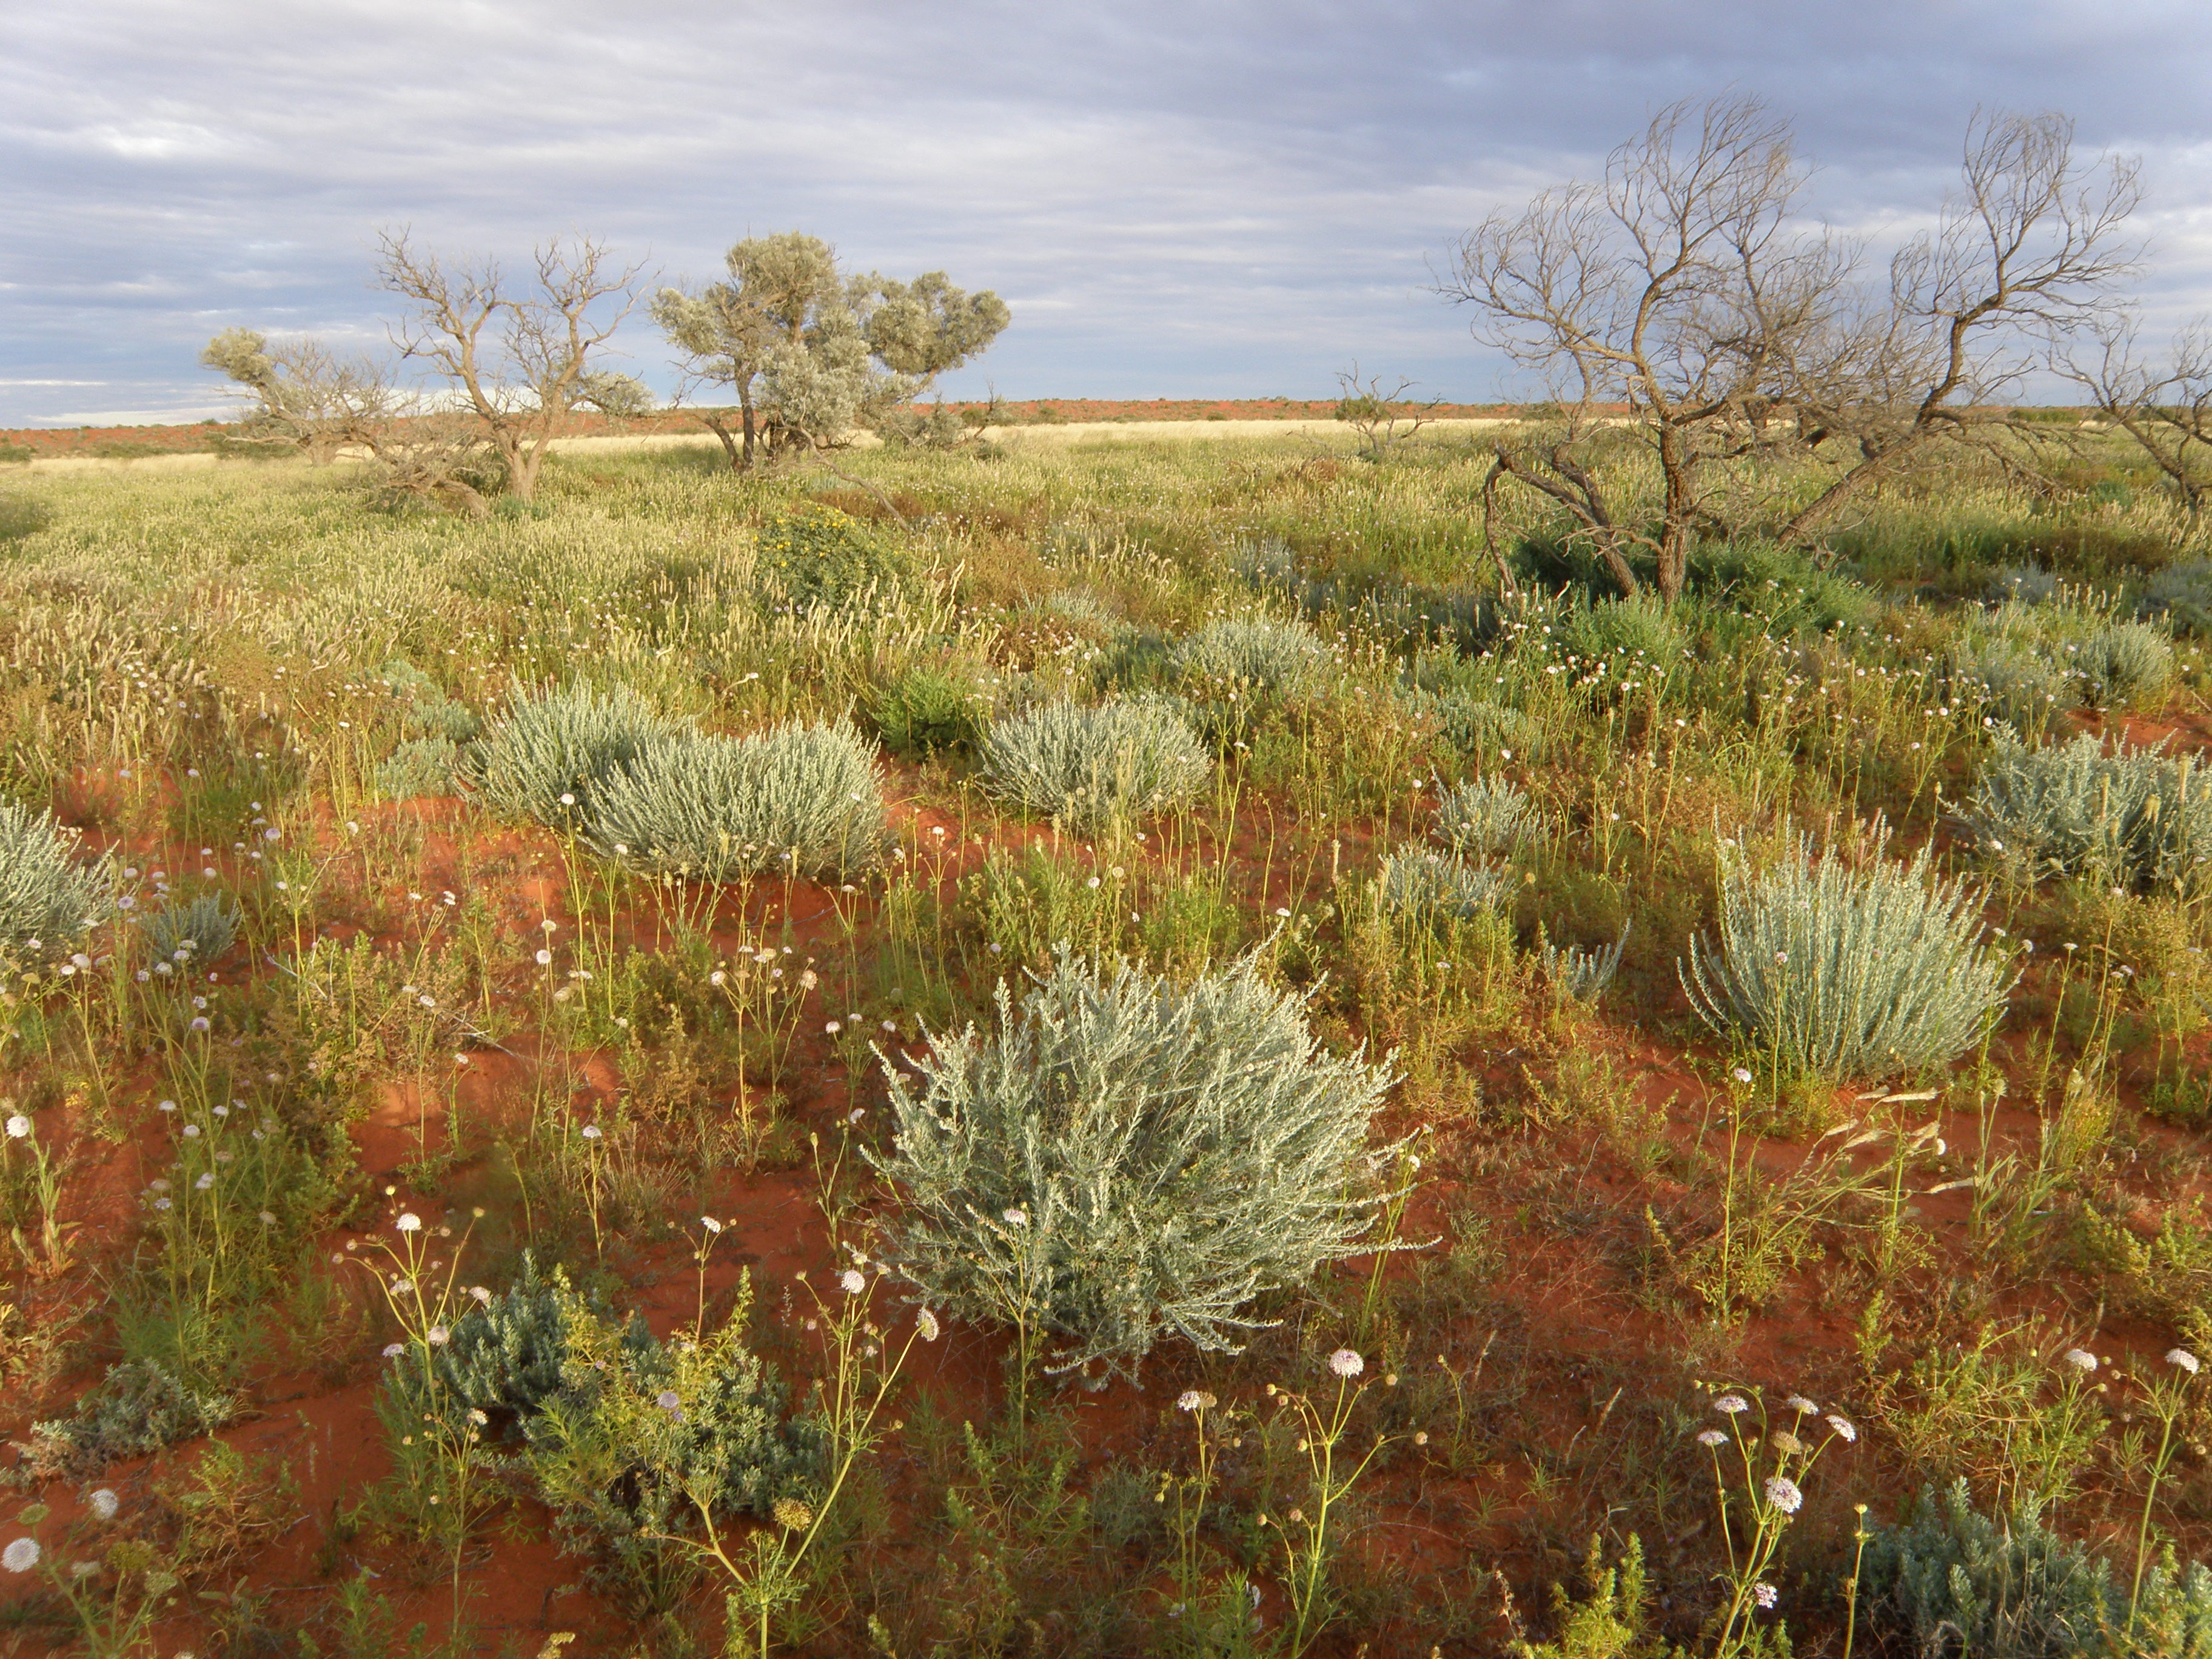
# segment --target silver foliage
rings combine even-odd
[[[1175,713],[1155,702],[1115,702],[1093,707],[1058,701],[994,722],[981,742],[979,770],[988,791],[1081,832],[1181,804],[1196,794],[1210,775],[1211,763],[1199,739]]]
[[[1968,816],[1984,846],[1995,855],[2035,877],[2077,874],[2134,888],[2193,886],[2201,880],[2212,854],[2212,784],[2191,757],[2178,758],[2123,744],[2109,751],[2099,738],[2085,734],[2068,744],[2033,751],[2012,744],[2001,745],[1986,764],[1969,804]]]

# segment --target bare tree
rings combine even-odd
[[[2175,487],[2192,519],[2201,515],[2212,482],[2212,321],[2200,318],[2179,331],[2163,360],[2148,360],[2140,348],[2140,318],[2133,309],[2115,309],[2094,319],[2076,340],[2062,343],[2051,357],[2052,368],[2087,392],[2099,412],[2125,432]]]
[[[534,285],[526,295],[510,290],[499,264],[490,259],[451,264],[416,247],[404,229],[380,234],[377,285],[407,300],[412,313],[392,334],[404,356],[426,362],[447,383],[459,411],[474,422],[502,470],[505,492],[525,500],[532,495],[546,449],[594,386],[592,356],[609,339],[633,306],[639,266],[616,267],[605,244],[591,238],[555,239],[533,252]]]
[[[1799,543],[1826,525],[1853,495],[1941,441],[1992,437],[2008,423],[1988,405],[2006,394],[2035,361],[2036,343],[2070,340],[2107,313],[2116,286],[2137,270],[2138,250],[2125,240],[2125,222],[2142,197],[2138,164],[2119,156],[2086,161],[2075,155],[2073,122],[2058,114],[2021,115],[1978,112],[1968,125],[1959,187],[1946,201],[1936,229],[1915,237],[1891,261],[1887,295],[1863,301],[1787,364],[1778,394],[1794,408],[1808,449],[1843,456],[1841,472],[1781,527],[1781,540]]]
[[[1657,590],[1669,601],[1680,592],[1713,466],[1765,446],[1777,363],[1801,339],[1828,331],[1846,293],[1855,252],[1826,234],[1796,230],[1790,218],[1803,184],[1788,125],[1752,98],[1730,98],[1663,108],[1642,134],[1610,154],[1602,179],[1550,189],[1517,215],[1498,214],[1462,237],[1440,291],[1480,311],[1474,331],[1544,381],[1561,416],[1540,435],[1498,441],[1484,499],[1494,509],[1498,484],[1510,480],[1555,502],[1626,593],[1640,590],[1631,554],[1649,555]],[[1662,495],[1654,524],[1595,465],[1594,447],[1607,427],[1625,425],[1656,459]]]
[[[1363,378],[1357,361],[1348,371],[1337,371],[1340,397],[1332,413],[1335,420],[1351,425],[1359,435],[1362,454],[1370,461],[1381,461],[1400,443],[1408,441],[1432,419],[1442,398],[1414,403],[1404,396],[1418,383],[1401,375],[1386,390],[1380,374]]]
[[[726,254],[727,279],[701,289],[663,289],[652,303],[653,316],[682,355],[686,392],[707,386],[726,386],[736,399],[737,433],[722,409],[701,407],[697,416],[720,438],[733,467],[751,466],[762,452],[802,448],[813,453],[838,442],[856,422],[897,425],[899,412],[942,374],[987,349],[1010,317],[995,293],[965,294],[937,271],[903,284],[874,273],[850,278],[839,270],[835,249],[817,237],[792,232],[739,241]]]
[[[344,447],[366,443],[368,429],[391,418],[397,401],[387,374],[368,360],[341,358],[312,337],[273,343],[249,328],[233,328],[216,336],[200,355],[201,364],[222,374],[254,400],[237,434],[242,441],[299,450],[314,465],[328,465]]]

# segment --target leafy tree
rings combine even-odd
[[[969,295],[935,271],[903,283],[876,273],[852,276],[840,270],[834,247],[814,235],[789,232],[738,241],[726,256],[729,277],[695,292],[665,287],[650,304],[653,316],[680,354],[688,386],[726,386],[735,399],[738,431],[732,433],[726,409],[702,409],[699,418],[721,440],[733,467],[750,466],[763,451],[828,447],[856,424],[900,426],[899,414],[939,376],[986,350],[1010,319],[1005,303],[989,290]]]

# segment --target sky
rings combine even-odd
[[[422,246],[521,263],[549,235],[592,233],[657,282],[709,280],[738,236],[798,228],[827,238],[854,266],[996,289],[1014,320],[988,355],[943,383],[948,395],[1074,398],[1330,396],[1350,366],[1459,401],[1509,393],[1505,368],[1432,289],[1453,240],[1488,213],[1601,167],[1605,154],[1671,100],[1753,93],[1792,120],[1814,173],[1808,210],[1881,246],[1931,221],[1977,106],[2070,114],[2082,149],[2142,157],[2146,310],[2160,325],[2212,306],[2212,7],[2199,0],[1857,0],[1851,6],[1729,0],[711,0],[624,6],[556,0],[74,0],[0,8],[0,427],[193,420],[228,408],[198,349],[233,325],[380,349],[397,303],[369,286],[376,232],[406,226]],[[675,383],[665,344],[641,315],[617,336],[625,368],[665,392]]]

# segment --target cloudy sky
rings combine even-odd
[[[0,426],[190,419],[222,406],[195,355],[211,333],[233,324],[380,346],[390,302],[367,285],[374,231],[404,224],[435,249],[519,256],[551,233],[591,230],[665,280],[709,276],[736,236],[799,227],[830,239],[853,264],[905,276],[935,267],[1008,300],[1015,325],[948,391],[1027,396],[1322,396],[1353,360],[1456,398],[1496,396],[1501,371],[1431,291],[1429,269],[1459,230],[1547,183],[1588,172],[1661,103],[1733,89],[1759,94],[1796,122],[1821,215],[1881,241],[1923,222],[1939,201],[1976,105],[2069,112],[2084,146],[2144,157],[2152,307],[2172,317],[2212,303],[2212,8],[2200,0],[1857,0],[1851,5],[1726,0],[1117,0],[710,2],[625,6],[557,0],[75,0],[4,8],[0,31]],[[664,349],[642,320],[621,335],[634,371],[666,386]]]

